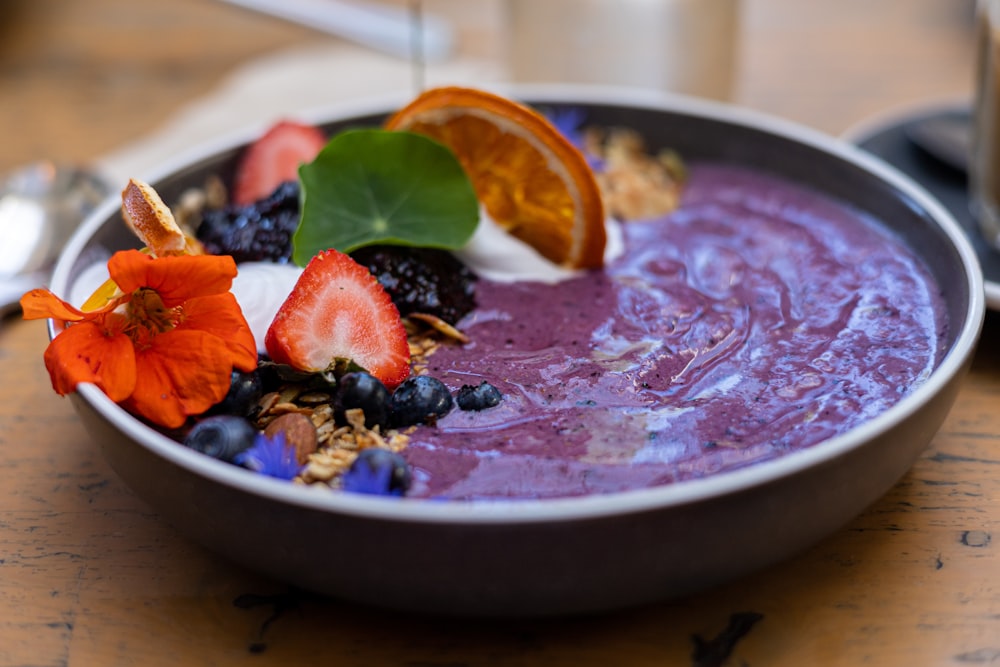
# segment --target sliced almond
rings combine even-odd
[[[310,418],[303,414],[295,412],[291,412],[279,416],[265,428],[264,434],[271,439],[279,433],[283,434],[287,445],[294,447],[299,464],[304,464],[308,461],[309,455],[317,450],[317,435],[316,428]]]
[[[468,336],[449,323],[437,316],[424,313],[414,312],[408,314],[408,318],[422,322],[443,335],[464,344],[470,342]]]

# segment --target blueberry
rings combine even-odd
[[[369,494],[399,496],[403,496],[411,484],[412,478],[408,463],[400,454],[385,449],[374,447],[362,450],[342,478],[342,488],[346,491]]]
[[[390,403],[390,415],[393,425],[399,427],[422,423],[433,423],[452,409],[454,402],[446,385],[436,378],[422,375],[409,378],[399,385],[392,395]]]
[[[216,415],[200,421],[192,428],[182,443],[194,450],[223,461],[230,462],[239,454],[253,445],[258,432],[245,418],[231,415]]]
[[[383,383],[378,379],[366,372],[361,371],[344,374],[338,382],[333,399],[334,416],[340,424],[346,423],[344,416],[346,410],[359,408],[363,410],[365,417],[365,426],[370,429],[377,425],[385,428],[389,422],[389,411],[390,393]]]
[[[209,410],[209,414],[215,415],[217,414],[232,415],[244,417],[249,416],[256,407],[263,393],[263,385],[260,375],[256,369],[248,373],[233,369],[231,377],[231,387],[225,398],[219,403]]]
[[[502,395],[496,387],[486,381],[482,381],[479,385],[475,386],[469,385],[463,385],[458,391],[456,397],[459,408],[466,411],[472,410],[477,411],[494,407],[500,403],[502,399]]]

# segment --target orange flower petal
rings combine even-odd
[[[95,384],[115,402],[119,402],[131,395],[136,385],[136,369],[134,348],[131,340],[121,332],[119,325],[123,323],[119,316],[110,315],[110,328],[99,322],[86,321],[68,327],[53,339],[44,353],[44,361],[54,389],[61,396],[75,391],[78,383],[87,382]]]
[[[120,296],[114,299],[105,299],[103,304],[100,308],[85,310],[78,309],[46,289],[39,288],[30,291],[21,297],[20,301],[23,313],[23,319],[27,320],[49,318],[70,322],[75,322],[94,319],[112,311],[129,297]]]
[[[135,250],[116,252],[108,262],[109,274],[125,293],[130,293],[142,287],[147,287],[156,291],[166,307],[172,308],[191,298],[228,292],[237,271],[235,261],[229,256],[201,255],[174,256],[154,258]]]
[[[23,313],[23,319],[28,320],[50,318],[73,322],[87,319],[88,315],[64,301],[48,290],[40,288],[31,290],[21,297],[20,302]]]
[[[64,395],[75,390],[80,382],[94,383],[113,400],[150,421],[169,428],[181,427],[189,416],[201,413],[224,398],[230,388],[232,367],[247,371],[256,367],[257,355],[254,337],[230,289],[237,268],[229,256],[183,256],[154,258],[138,250],[116,252],[108,262],[109,273],[125,294],[98,310],[85,313],[45,290],[32,290],[21,299],[26,319],[50,317],[75,322],[53,339],[44,355],[54,389]],[[175,329],[157,334],[140,322],[129,324],[125,315],[111,312],[140,288],[155,289],[166,308],[180,307],[183,316]],[[135,328],[129,336],[123,333],[126,327]]]
[[[201,413],[224,398],[230,387],[232,367],[230,350],[222,339],[199,331],[175,329],[151,339],[149,348],[136,352],[137,386],[125,406],[147,419],[168,428],[177,428],[183,425],[188,416]]]
[[[187,329],[202,331],[217,336],[225,342],[231,353],[232,365],[243,371],[248,372],[256,368],[258,360],[256,344],[252,332],[233,294],[228,293],[191,299],[184,303],[184,320],[177,326],[178,330]]]

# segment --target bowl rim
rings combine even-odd
[[[684,506],[746,491],[831,462],[859,448],[918,411],[961,372],[975,348],[985,315],[984,279],[974,250],[957,222],[941,204],[900,171],[843,140],[789,120],[728,103],[642,89],[572,84],[534,84],[492,87],[496,92],[519,99],[571,104],[598,104],[680,113],[751,128],[799,142],[862,168],[903,194],[933,218],[952,243],[962,261],[969,298],[963,326],[950,350],[921,385],[888,409],[847,432],[801,450],[743,468],[661,486],[610,493],[566,498],[439,501],[342,493],[270,478],[211,458],[184,447],[126,412],[92,384],[79,385],[78,394],[92,409],[127,437],[157,456],[196,475],[246,493],[306,509],[379,520],[426,523],[506,524],[585,520]],[[153,184],[191,165],[249,142],[265,128],[253,125],[182,152],[143,179]],[[71,268],[88,241],[121,204],[113,195],[86,218],[61,254],[50,282],[57,294],[67,288]],[[404,95],[393,94],[306,110],[297,116],[306,122],[325,123],[390,112],[408,100]],[[49,337],[55,337],[55,322],[49,320]]]
[[[849,126],[838,135],[842,140],[854,145],[859,145],[868,139],[897,128],[911,121],[946,114],[973,114],[972,101],[966,96],[950,96],[940,98],[902,103],[861,120]],[[984,273],[984,281],[987,309],[1000,311],[1000,283],[987,269]]]

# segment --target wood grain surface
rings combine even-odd
[[[582,618],[508,622],[409,617],[312,596],[233,566],[181,537],[139,501],[106,465],[67,401],[53,395],[41,359],[46,340],[43,323],[6,319],[0,332],[0,666],[233,665],[569,666],[1000,665],[1000,318],[989,315],[974,365],[943,428],[910,472],[875,506],[811,550],[755,575],[697,595],[631,610]],[[82,162],[150,133],[188,102],[208,92],[248,59],[331,37],[210,0],[4,0],[0,9],[0,170],[42,157]],[[744,0],[736,102],[835,134],[875,113],[928,101],[968,97],[972,85],[973,37],[970,3],[956,0],[842,0],[822,3],[793,0]],[[483,31],[476,3],[441,0],[428,4]],[[461,48],[483,48],[484,36],[466,33]]]

